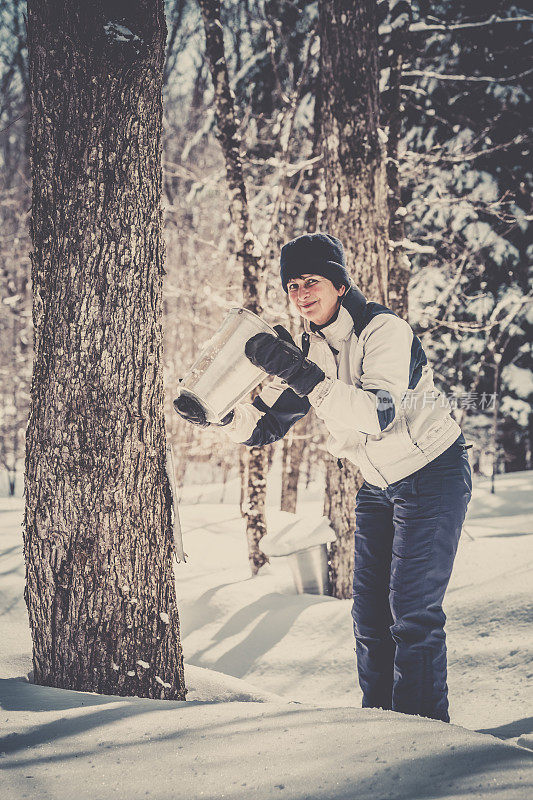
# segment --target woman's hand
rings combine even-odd
[[[173,401],[174,408],[179,415],[187,421],[200,427],[207,427],[211,424],[207,421],[205,412],[201,405],[192,398],[186,395],[181,395]],[[226,414],[219,423],[214,423],[218,426],[223,426],[227,425],[233,420],[234,414],[233,410]]]
[[[201,405],[192,398],[186,395],[181,395],[173,401],[173,405],[176,412],[185,420],[200,427],[208,427],[210,423],[207,421],[205,412]]]
[[[246,342],[245,349],[245,354],[254,365],[259,367],[269,374],[277,376],[284,380],[293,391],[300,396],[306,396],[319,383],[325,378],[324,372],[316,364],[305,357],[301,349],[297,347],[294,343],[267,333],[258,333]]]

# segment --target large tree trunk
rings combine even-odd
[[[388,225],[387,208],[387,187],[383,136],[379,128],[379,71],[375,3],[369,0],[354,3],[349,0],[320,0],[321,67],[323,87],[322,122],[328,231],[340,238],[345,247],[347,262],[357,285],[370,300],[387,302]],[[353,567],[353,533],[355,526],[355,492],[363,481],[358,469],[346,462],[341,470],[334,459],[328,459],[324,513],[329,516],[337,535],[337,541],[330,547],[330,565],[332,592],[337,598],[351,597],[351,578]]]
[[[224,47],[223,32],[220,17],[220,0],[199,0],[203,19],[206,39],[206,50],[213,82],[217,135],[225,157],[227,183],[229,191],[229,210],[235,232],[238,258],[242,266],[243,278],[243,297],[245,307],[260,316],[261,310],[259,280],[264,268],[258,245],[251,232],[246,189],[243,172],[233,93],[230,86]],[[269,560],[259,547],[260,540],[266,533],[265,507],[267,462],[265,448],[250,448],[244,457],[248,479],[246,486],[247,495],[241,507],[245,516],[249,559],[253,576]]]
[[[323,86],[322,122],[328,227],[333,233],[337,232],[345,247],[347,261],[352,267],[354,279],[363,292],[376,301],[387,302],[388,225],[384,135],[379,128],[379,71],[375,3],[370,0],[360,0],[357,4],[347,0],[320,0],[321,65]]]
[[[166,30],[162,1],[136,0],[120,7],[120,18],[114,21],[107,3],[66,0],[28,0],[28,30],[31,93],[32,219],[35,355],[26,451],[24,543],[27,569],[26,597],[34,646],[34,680],[39,684],[112,694],[174,699],[186,697],[172,561],[173,549],[171,496],[166,472],[161,359],[161,287],[164,261],[161,228],[161,86]]]

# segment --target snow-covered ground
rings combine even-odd
[[[26,676],[31,669],[31,645],[23,597],[24,568],[21,545],[22,500],[0,499],[0,683],[2,730],[0,766],[3,770],[3,796],[10,798],[172,798],[297,798],[302,800],[495,797],[525,799],[532,796],[533,713],[530,600],[533,553],[533,472],[498,476],[494,496],[487,480],[477,481],[446,601],[451,725],[410,716],[360,708],[349,602],[322,596],[296,595],[286,559],[275,559],[253,580],[249,576],[243,529],[236,503],[236,487],[186,487],[180,513],[188,562],[175,567],[189,695],[186,703],[107,697],[41,687],[29,683]],[[318,488],[304,495],[301,510],[321,514]]]

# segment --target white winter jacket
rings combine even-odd
[[[383,488],[411,474],[440,455],[461,435],[461,429],[452,417],[450,403],[434,386],[433,375],[420,341],[406,322],[385,306],[367,301],[357,288],[353,287],[345,294],[336,320],[321,330],[313,330],[307,320],[299,344],[310,359],[321,367],[327,377],[306,397],[300,398],[282,380],[275,378],[252,403],[237,404],[233,422],[223,429],[233,441],[253,446],[268,444],[279,439],[313,406],[318,417],[323,420],[330,434],[327,445],[329,452],[340,459],[345,458],[357,465],[368,483]]]

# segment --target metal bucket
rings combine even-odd
[[[211,423],[218,423],[235,405],[264,379],[265,372],[252,364],[245,354],[244,350],[247,340],[259,332],[266,332],[277,336],[276,331],[253,312],[243,308],[232,308],[219,329],[205,345],[200,355],[180,382],[178,395],[185,395],[201,405],[205,412],[207,421]]]
[[[325,595],[330,594],[327,544],[320,544],[293,553],[287,556],[293,576],[296,590],[298,594],[308,593]]]

